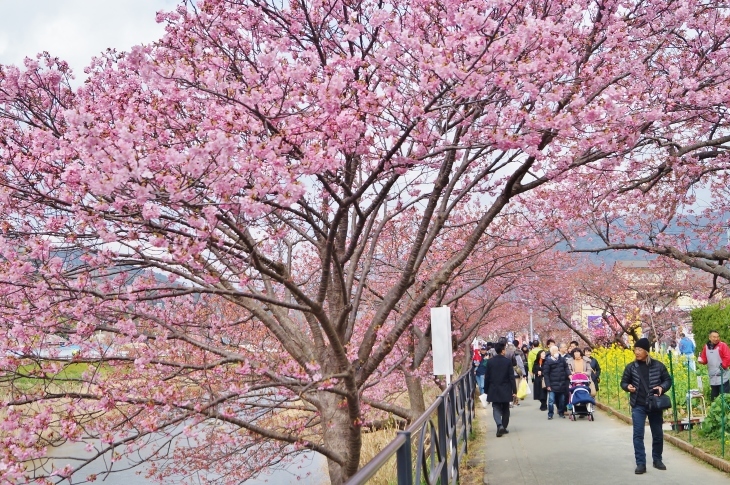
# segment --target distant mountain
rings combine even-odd
[[[584,255],[593,261],[597,262],[612,263],[618,261],[647,260],[654,260],[656,256],[642,251],[622,250],[609,250],[598,253],[578,253]],[[680,234],[689,235],[691,243],[689,247],[690,250],[701,249],[708,249],[701,245],[700,238],[697,231],[693,231],[689,228],[679,226],[674,220],[664,232],[668,234]],[[572,246],[577,249],[585,249],[598,248],[603,246],[601,239],[593,233],[588,235],[576,238]],[[687,217],[687,222],[699,229],[706,227],[709,223],[709,219],[702,217]],[[730,233],[730,226],[728,230],[721,235],[719,246],[723,246],[728,244]],[[562,242],[556,248],[561,251],[569,251],[570,247],[566,242]],[[728,220],[730,220],[730,214],[728,214]]]

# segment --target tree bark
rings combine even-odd
[[[424,413],[426,408],[421,380],[405,370],[404,369],[404,374],[409,397],[410,409],[414,419]]]
[[[360,427],[349,418],[348,409],[343,397],[329,393],[323,393],[319,407],[322,417],[322,438],[327,447],[336,450],[341,453],[344,459],[342,465],[328,458],[328,471],[331,485],[343,485],[359,468],[360,455],[362,443]],[[350,449],[355,449],[357,453],[350,453]]]

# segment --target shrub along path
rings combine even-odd
[[[496,427],[492,418],[491,405],[485,410],[478,404],[480,419],[485,419],[487,430],[485,448],[486,458],[484,483],[495,485],[560,485],[568,483],[589,483],[593,485],[624,483],[655,483],[685,485],[690,482],[705,485],[727,485],[730,481],[730,475],[716,469],[665,442],[663,456],[667,471],[660,471],[651,466],[651,432],[646,426],[645,441],[649,462],[646,475],[636,475],[632,441],[632,427],[602,411],[596,410],[594,422],[582,418],[574,422],[556,417],[548,421],[546,412],[539,411],[539,402],[533,400],[531,395],[518,407],[513,408],[509,428],[510,433],[499,438],[495,437]]]

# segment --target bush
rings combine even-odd
[[[721,439],[722,433],[722,423],[723,405],[724,403],[725,423],[725,438],[726,440],[730,439],[730,395],[725,395],[725,399],[717,398],[709,408],[707,416],[703,422],[700,431],[700,435],[709,438]]]
[[[730,300],[723,300],[722,302],[695,309],[690,312],[695,340],[697,344],[696,349],[696,354],[699,355],[710,331],[715,330],[719,332],[722,339],[727,342],[730,337]]]

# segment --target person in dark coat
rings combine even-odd
[[[558,414],[561,418],[565,418],[566,403],[566,397],[569,387],[569,378],[570,372],[568,364],[564,357],[560,355],[558,347],[552,346],[550,349],[550,354],[545,360],[542,367],[543,378],[545,379],[546,389],[548,393],[548,419],[553,419],[554,411],[554,405],[557,405]]]
[[[490,359],[485,376],[484,387],[487,394],[487,400],[492,403],[494,420],[497,426],[497,431],[496,436],[500,437],[509,432],[507,429],[509,423],[510,413],[510,404],[516,395],[517,390],[512,361],[505,356],[505,344],[498,342],[495,346],[496,355]]]
[[[535,360],[532,364],[531,368],[533,373],[533,396],[534,400],[539,400],[541,404],[540,409],[542,411],[547,411],[547,392],[543,385],[543,378],[542,369],[546,356],[546,351],[542,350],[537,355]]]
[[[592,349],[589,347],[584,347],[584,358],[590,362],[591,367],[593,371],[591,377],[595,386],[597,393],[599,389],[601,369],[599,362],[592,356]]]
[[[649,357],[650,343],[647,338],[642,338],[636,341],[634,348],[635,361],[628,364],[625,369],[621,381],[621,388],[625,391],[630,393],[630,404],[632,411],[633,435],[633,441],[636,464],[635,474],[642,474],[646,472],[646,455],[644,443],[645,424],[648,417],[652,438],[652,456],[654,469],[667,470],[662,461],[663,443],[662,416],[663,410],[656,410],[650,411],[647,404],[647,398],[650,392],[659,396],[667,392],[672,387],[672,379],[663,363]]]

